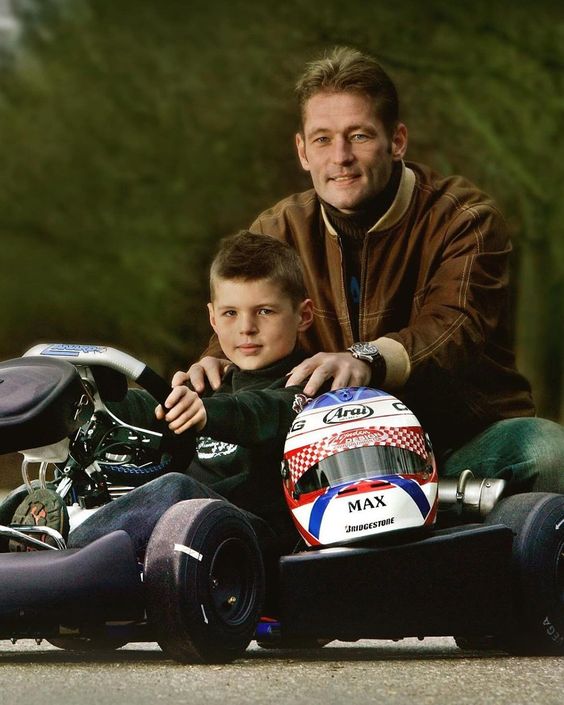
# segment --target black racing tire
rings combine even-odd
[[[493,643],[510,653],[521,655],[564,655],[564,495],[544,493],[528,493],[509,497],[501,501],[486,518],[485,524],[502,524],[511,528],[515,535],[513,543],[513,576],[516,595],[513,618],[506,632],[496,636]]]
[[[227,663],[244,653],[254,635],[264,597],[264,571],[261,553],[254,530],[242,512],[226,501],[215,499],[194,499],[177,503],[163,515],[154,529],[147,547],[144,564],[148,622],[155,631],[157,641],[165,653],[179,662]]]
[[[46,641],[52,645],[60,649],[73,652],[93,653],[102,653],[114,651],[122,647],[129,642],[117,639],[98,637],[94,638],[86,637],[59,637],[57,638],[51,638]]]

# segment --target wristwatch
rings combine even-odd
[[[369,342],[356,342],[347,349],[354,358],[365,361],[370,365],[372,373],[370,382],[371,386],[378,387],[383,382],[386,375],[386,363],[384,358],[380,352],[377,346]]]

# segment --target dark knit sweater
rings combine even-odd
[[[205,428],[198,434],[196,454],[188,470],[190,475],[206,484],[238,506],[271,521],[274,515],[290,516],[282,491],[281,465],[286,435],[304,398],[300,386],[285,387],[287,375],[305,356],[299,353],[293,354],[266,368],[248,371],[232,366],[227,372],[219,389],[203,400],[208,417]]]

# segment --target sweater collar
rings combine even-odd
[[[285,376],[291,370],[308,356],[300,349],[296,347],[293,352],[269,366],[253,370],[243,370],[234,364],[229,367],[227,371],[226,376],[230,375],[235,376],[240,380],[267,377],[273,379]]]

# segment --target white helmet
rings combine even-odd
[[[434,523],[437,511],[438,481],[435,461],[430,442],[413,413],[398,399],[384,392],[364,387],[353,387],[325,393],[309,403],[297,416],[287,437],[284,450],[283,471],[285,496],[296,526],[309,546],[342,544],[397,530],[428,526]]]

